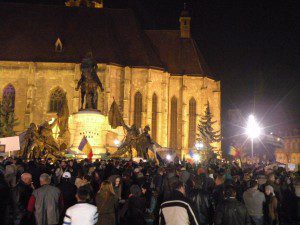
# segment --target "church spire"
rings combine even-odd
[[[103,0],[67,0],[65,3],[66,6],[71,7],[82,7],[80,6],[91,8],[103,8]]]
[[[182,11],[181,10],[180,20],[179,18],[180,26],[180,30],[181,38],[190,38],[190,24],[191,18],[189,14],[189,11],[187,10],[186,3],[184,3],[184,7]]]

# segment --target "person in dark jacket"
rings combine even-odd
[[[8,219],[9,217],[9,208],[11,201],[11,195],[9,187],[4,177],[4,175],[1,171],[0,173],[0,224],[3,225],[8,225],[9,223]]]
[[[32,194],[34,188],[32,184],[32,178],[31,174],[27,173],[23,173],[21,176],[21,179],[13,190],[14,213],[14,217],[15,225],[19,225],[24,218],[26,214],[27,210],[27,206],[30,198]]]
[[[76,196],[77,188],[71,181],[72,177],[70,172],[64,172],[61,178],[60,182],[61,183],[57,185],[57,187],[61,192],[64,208],[61,215],[65,215],[65,211],[70,207],[76,204],[77,203]],[[63,220],[63,217],[60,217],[61,221]]]
[[[197,176],[196,176],[193,182],[194,182],[194,187],[189,194],[189,198],[193,203],[196,208],[197,212],[200,222],[204,225],[208,224],[212,224],[213,220],[212,222],[213,209],[212,202],[209,193],[204,190],[203,185],[203,180],[199,175]]]
[[[102,182],[100,189],[96,196],[96,204],[98,209],[99,217],[97,225],[115,225],[116,223],[116,217],[115,210],[118,199],[118,197],[115,193],[112,184],[107,180],[106,180]]]
[[[246,208],[243,204],[236,199],[236,191],[233,186],[229,185],[226,185],[224,189],[224,194],[225,200],[220,203],[217,207],[214,220],[214,224],[217,225],[251,225],[251,221]]]
[[[147,223],[146,222],[144,218],[144,214],[146,209],[146,202],[145,198],[141,196],[142,193],[140,187],[137,185],[132,185],[130,188],[130,193],[131,193],[128,199],[128,207],[126,217],[126,224],[129,225],[144,225]]]

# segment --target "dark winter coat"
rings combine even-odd
[[[200,220],[201,224],[211,224],[212,222],[212,217],[213,211],[212,202],[208,193],[200,189],[195,189],[191,191],[189,197],[191,200],[197,211],[198,217]]]
[[[116,218],[115,215],[116,203],[117,205],[118,198],[117,196],[110,193],[97,193],[96,198],[96,203],[98,210],[99,216],[97,225],[115,225]]]
[[[61,192],[62,197],[64,204],[64,208],[65,210],[74,205],[77,203],[76,197],[77,187],[73,184],[70,182],[63,179],[62,179],[61,183],[57,186]]]
[[[134,196],[130,196],[128,200],[128,207],[126,215],[126,224],[131,225],[145,225],[146,223],[144,217],[144,215],[146,207],[146,202],[145,198],[141,197]]]
[[[14,213],[15,216],[19,215],[20,216],[26,213],[26,211],[28,203],[33,191],[32,187],[30,185],[26,185],[23,181],[20,181],[13,190],[14,211]]]
[[[227,198],[219,204],[216,210],[215,218],[214,223],[216,225],[251,225],[250,217],[249,216],[246,207],[240,202],[234,198]]]

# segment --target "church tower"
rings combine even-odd
[[[96,0],[92,1],[88,0],[69,0],[65,2],[65,5],[69,7],[80,7],[97,8],[103,8],[103,0]]]
[[[190,38],[190,26],[191,18],[188,11],[186,7],[186,4],[184,4],[184,7],[181,13],[179,21],[180,23],[180,30],[181,38]]]

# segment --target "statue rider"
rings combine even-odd
[[[103,86],[100,80],[97,75],[97,72],[98,68],[97,63],[93,57],[92,58],[92,53],[88,53],[86,57],[82,60],[81,66],[81,70],[82,72],[81,77],[77,84],[76,90],[82,89],[81,90],[81,109],[83,109],[84,100],[86,100],[85,109],[97,109],[97,101],[98,97],[97,88],[99,87],[103,93],[104,89]]]

